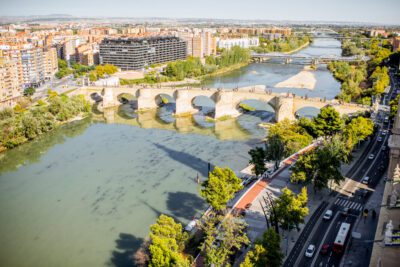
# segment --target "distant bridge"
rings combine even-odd
[[[287,93],[278,94],[266,89],[265,86],[257,86],[228,90],[205,88],[192,88],[188,89],[180,88],[178,89],[169,87],[160,88],[138,87],[83,87],[73,92],[73,94],[83,94],[89,99],[93,99],[93,95],[101,96],[103,101],[103,108],[121,105],[120,98],[122,94],[131,94],[137,101],[138,110],[146,110],[158,108],[163,97],[167,96],[175,102],[175,114],[177,116],[197,113],[198,111],[194,103],[196,97],[203,96],[210,98],[215,104],[214,118],[218,119],[225,116],[237,117],[242,112],[239,105],[242,101],[249,100],[259,100],[267,103],[272,107],[275,112],[275,120],[278,122],[285,119],[294,120],[296,112],[305,107],[313,107],[321,109],[326,106],[332,106],[342,115],[355,113],[369,110],[369,107],[356,104],[348,103],[343,104],[335,100],[329,100],[318,98],[310,98],[298,96]]]
[[[326,64],[332,61],[358,62],[368,61],[370,57],[364,56],[360,57],[360,56],[345,57],[333,55],[325,56],[310,56],[298,54],[289,54],[279,53],[273,52],[275,53],[252,53],[251,56],[254,61],[263,62],[272,59],[282,59],[286,63],[290,63],[294,60],[305,61],[309,62],[313,64]]]

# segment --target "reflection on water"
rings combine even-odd
[[[168,108],[135,114],[128,104],[118,108],[94,113],[92,118],[65,125],[35,141],[0,155],[0,234],[3,246],[0,252],[0,266],[42,267],[59,266],[126,266],[130,261],[130,256],[139,246],[149,231],[149,227],[162,212],[185,223],[205,209],[205,204],[198,194],[199,187],[194,181],[198,174],[203,180],[207,174],[207,165],[228,166],[238,172],[247,165],[249,158],[247,151],[265,135],[265,131],[257,127],[257,123],[268,118],[266,114],[246,114],[235,120],[212,122],[209,128],[191,118],[173,118],[173,122],[167,123],[164,116],[172,111]]]
[[[196,134],[213,136],[221,140],[246,140],[252,138],[262,139],[266,134],[264,129],[258,126],[262,122],[268,122],[274,119],[274,115],[272,112],[264,111],[246,113],[238,117],[222,121],[208,121],[206,115],[213,107],[202,106],[202,111],[197,113],[192,117],[173,117],[174,107],[173,103],[171,105],[166,105],[159,109],[136,113],[129,105],[122,105],[117,108],[110,108],[103,111],[105,113],[97,114],[93,117],[95,121],[101,121],[113,124],[125,124],[144,128],[168,130],[175,131],[186,134]]]

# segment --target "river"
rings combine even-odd
[[[199,186],[193,181],[197,177],[206,178],[208,164],[230,167],[238,173],[249,161],[247,150],[260,143],[266,131],[257,126],[261,121],[269,121],[274,115],[267,110],[243,115],[237,119],[218,122],[207,122],[202,114],[189,118],[173,118],[167,105],[158,111],[135,114],[128,104],[118,108],[102,113],[96,110],[91,118],[65,125],[50,133],[10,151],[0,154],[0,235],[1,239],[0,266],[26,267],[37,266],[45,267],[56,266],[62,267],[85,266],[131,266],[130,256],[139,246],[149,231],[149,227],[161,213],[171,215],[183,223],[200,214],[206,207],[199,195]],[[269,87],[299,71],[301,66],[263,63],[251,65],[208,82],[214,86],[228,87],[255,84],[265,84]],[[338,93],[338,85],[326,70],[317,70],[318,87],[308,95],[332,96]],[[317,48],[317,40],[313,45],[298,53],[325,53],[329,49],[336,53],[339,48]],[[328,44],[338,43],[334,40],[327,40]],[[305,90],[292,89],[299,93]]]

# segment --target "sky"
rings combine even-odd
[[[400,24],[400,0],[0,0],[0,16],[42,15],[55,14],[67,14],[75,16],[96,17],[155,17],[178,18],[202,18],[225,19],[251,19],[310,21],[368,22],[386,24]]]

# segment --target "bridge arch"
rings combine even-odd
[[[160,107],[166,105],[175,105],[175,99],[173,95],[170,95],[166,93],[160,93],[155,95],[154,100],[157,106]]]
[[[134,95],[130,93],[126,92],[127,93],[121,93],[117,95],[117,98],[118,102],[122,103],[123,104],[127,104],[133,101],[137,100],[137,97]]]
[[[312,118],[317,116],[320,112],[321,108],[316,107],[309,105],[311,106],[304,106],[295,110],[295,114],[294,114],[296,118],[306,117],[307,118]]]
[[[211,114],[212,112],[212,116],[214,116],[216,104],[215,98],[213,95],[209,96],[205,95],[198,95],[194,97],[193,97],[191,101],[191,104],[194,109],[198,110],[198,112],[202,113],[205,115]]]

